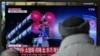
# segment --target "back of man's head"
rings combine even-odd
[[[73,34],[77,34],[82,33],[89,34],[89,28],[90,30],[89,22],[88,22],[82,18],[80,17],[75,16],[71,16],[71,17],[66,18],[63,22],[59,24],[59,31],[63,37],[64,35],[65,37]]]
[[[21,56],[20,52],[14,49],[8,49],[4,51],[1,53],[1,56]]]

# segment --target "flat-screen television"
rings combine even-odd
[[[12,46],[16,46],[16,44],[18,48],[19,46],[28,47],[59,47],[61,43],[62,39],[61,34],[59,32],[58,26],[60,22],[63,22],[67,17],[74,16],[82,17],[84,19],[89,21],[90,27],[89,36],[94,40],[94,44],[98,43],[97,42],[97,23],[96,25],[97,19],[97,6],[95,5],[67,5],[67,3],[66,1],[66,5],[55,5],[57,4],[53,5],[39,5],[39,4],[34,2],[32,5],[28,5],[29,3],[27,2],[26,1],[24,5],[18,5],[18,4],[14,2],[11,4],[7,4],[6,2],[5,9],[5,14],[6,12],[5,17],[5,33],[4,38],[6,38],[7,44],[6,42],[6,47]]]

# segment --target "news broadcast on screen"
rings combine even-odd
[[[81,5],[76,2],[77,3],[60,2],[2,2],[2,19],[4,20],[5,24],[5,34],[4,39],[5,37],[7,42],[6,44],[6,48],[13,48],[19,50],[22,55],[26,55],[41,56],[45,55],[49,56],[57,52],[58,51],[62,40],[61,36],[59,32],[58,26],[60,22],[61,22],[65,19],[70,16],[78,16],[83,18],[88,21],[89,21],[90,27],[89,35],[94,41],[95,46],[97,42],[97,24],[97,8],[96,4],[88,5],[84,3]]]

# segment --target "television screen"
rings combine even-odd
[[[97,39],[97,35],[96,31],[97,29],[96,25],[97,15],[97,7],[95,5],[89,6],[91,5],[87,6],[81,5],[77,6],[63,5],[60,6],[56,5],[45,5],[47,6],[40,5],[36,6],[38,5],[13,5],[9,4],[11,5],[6,5],[6,7],[5,14],[6,12],[5,20],[6,18],[5,27],[5,32],[6,32],[5,36],[7,43],[6,42],[6,47],[13,47],[17,46],[18,47],[22,46],[26,48],[33,47],[46,47],[44,48],[51,47],[59,47],[61,43],[62,39],[61,34],[59,32],[58,26],[60,22],[63,22],[67,17],[74,16],[82,17],[84,19],[89,21],[90,27],[89,36],[94,40],[94,44],[96,44],[97,40],[95,39]],[[51,54],[52,54],[54,53],[47,51]],[[38,54],[42,54],[40,53],[42,52],[38,53]],[[56,51],[58,50],[57,48]],[[45,55],[45,52],[44,53]]]

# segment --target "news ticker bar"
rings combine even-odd
[[[21,54],[53,54],[57,52],[59,48],[60,47],[7,47],[10,49],[14,48],[15,49],[19,51],[20,51]]]
[[[97,3],[95,2],[5,2],[7,6],[8,5],[21,6],[26,6],[24,5],[28,6],[33,5],[37,5],[50,6],[57,6],[61,5],[59,6],[64,5],[95,5],[96,7]]]

